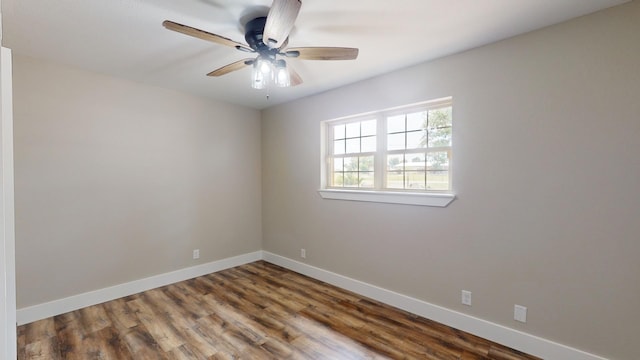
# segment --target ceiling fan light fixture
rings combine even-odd
[[[290,77],[289,72],[286,66],[286,62],[281,59],[276,61],[276,67],[275,80],[276,86],[281,87],[286,87],[290,86]]]
[[[255,89],[264,89],[271,83],[278,87],[287,87],[291,85],[291,80],[289,70],[285,61],[286,60],[260,56],[253,62],[252,73],[252,87]]]
[[[270,75],[273,71],[272,70],[272,66],[271,61],[268,60],[270,59],[264,59],[266,58],[259,57],[257,61],[256,62],[258,65],[259,71],[263,73],[262,74],[266,76]]]
[[[252,74],[251,78],[252,82],[251,84],[252,88],[260,90],[260,89],[264,89],[266,86],[266,79],[265,75],[261,70],[261,65],[259,61],[255,61],[253,64],[252,70]]]

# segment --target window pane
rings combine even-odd
[[[333,169],[338,172],[343,171],[343,159],[341,158],[334,158],[333,161]]]
[[[359,182],[358,179],[358,172],[345,172],[344,175],[344,187],[358,187]]]
[[[432,129],[437,128],[446,127],[450,127],[452,123],[452,107],[445,107],[447,108],[442,108],[429,110],[428,115],[428,127]]]
[[[392,171],[394,170],[396,171],[405,169],[404,168],[404,155],[400,154],[401,155],[389,155],[387,158],[387,169]]]
[[[360,187],[363,188],[373,188],[374,186],[374,177],[373,172],[360,172]]]
[[[376,136],[367,136],[369,137],[365,137],[361,138],[361,152],[375,152],[376,150]]]
[[[405,115],[398,115],[400,116],[395,116],[387,118],[387,133],[404,132],[405,130]]]
[[[387,184],[387,188],[394,189],[403,189],[404,187],[404,179],[403,172],[399,171],[389,171],[391,172],[387,172],[387,178],[386,180]]]
[[[346,142],[346,153],[359,153],[360,151],[360,138],[356,138],[354,139],[347,139]]]
[[[360,122],[356,122],[354,123],[350,123],[346,124],[346,137],[348,138],[359,137],[360,135]]]
[[[432,152],[427,154],[427,160],[426,158],[427,166],[427,170],[448,170],[449,164],[448,156],[447,152]]]
[[[452,127],[446,127],[444,128],[434,129],[430,129],[428,133],[428,146],[430,147],[451,146],[451,139]]]
[[[424,153],[420,154],[407,154],[406,157],[405,170],[410,171],[408,170],[419,171],[425,171],[426,161],[426,157]]]
[[[344,186],[343,185],[343,178],[344,178],[342,173],[334,173],[333,178],[333,186],[340,187]]]
[[[343,124],[341,125],[336,125],[333,127],[334,133],[334,140],[344,139],[345,137],[345,125]]]
[[[387,135],[387,149],[390,150],[400,150],[405,149],[405,133],[401,133],[397,134],[391,134]]]
[[[425,189],[426,172],[422,171],[407,171],[405,174],[405,189]]]
[[[343,154],[345,153],[345,140],[335,140],[333,144],[333,153],[334,155]]]
[[[422,112],[407,114],[407,124],[406,122],[407,131],[418,130],[427,128],[427,111]]]
[[[406,137],[407,145],[407,149],[411,149],[422,148],[426,147],[427,139],[427,133],[424,131],[414,131],[410,132],[407,132],[407,139]]]
[[[359,171],[373,171],[374,169],[374,157],[372,156],[368,156],[364,157],[360,157],[359,160]]]
[[[449,190],[449,171],[427,171],[427,190]]]
[[[376,120],[368,120],[370,121],[365,121],[361,123],[361,136],[366,136],[375,135],[376,133]]]
[[[358,158],[356,157],[346,157],[348,158],[344,158],[344,170],[347,171],[357,171],[358,169]]]

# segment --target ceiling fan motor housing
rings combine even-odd
[[[264,29],[266,22],[267,17],[258,17],[248,22],[245,26],[245,39],[250,48],[254,50],[260,54],[260,56],[267,58],[275,59],[275,57],[279,52],[279,48],[271,48],[266,45],[263,41],[263,35]]]

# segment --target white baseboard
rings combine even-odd
[[[256,261],[262,259],[262,251],[255,252],[211,262],[158,275],[77,295],[16,310],[18,326],[32,322],[108,301],[193,278]]]
[[[265,251],[263,251],[262,259],[266,261],[367,297],[458,329],[547,360],[607,360],[607,359],[545,339],[465,314],[404,295],[303,263]]]

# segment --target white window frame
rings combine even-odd
[[[423,149],[419,149],[415,152],[424,153],[447,150],[449,158],[449,191],[425,190],[385,189],[386,161],[386,155],[396,153],[411,153],[411,150],[393,151],[387,151],[387,139],[386,118],[393,115],[409,113],[447,106],[454,106],[452,97],[438,99],[400,107],[336,119],[321,122],[321,187],[318,193],[325,199],[373,202],[427,206],[445,207],[455,199],[453,191],[453,160],[452,156],[453,146]],[[333,151],[333,136],[329,130],[334,125],[367,120],[376,119],[376,126],[377,150],[374,155],[374,180],[375,188],[334,188],[328,186],[332,172],[330,168]],[[358,155],[372,155],[369,153],[359,153]]]

